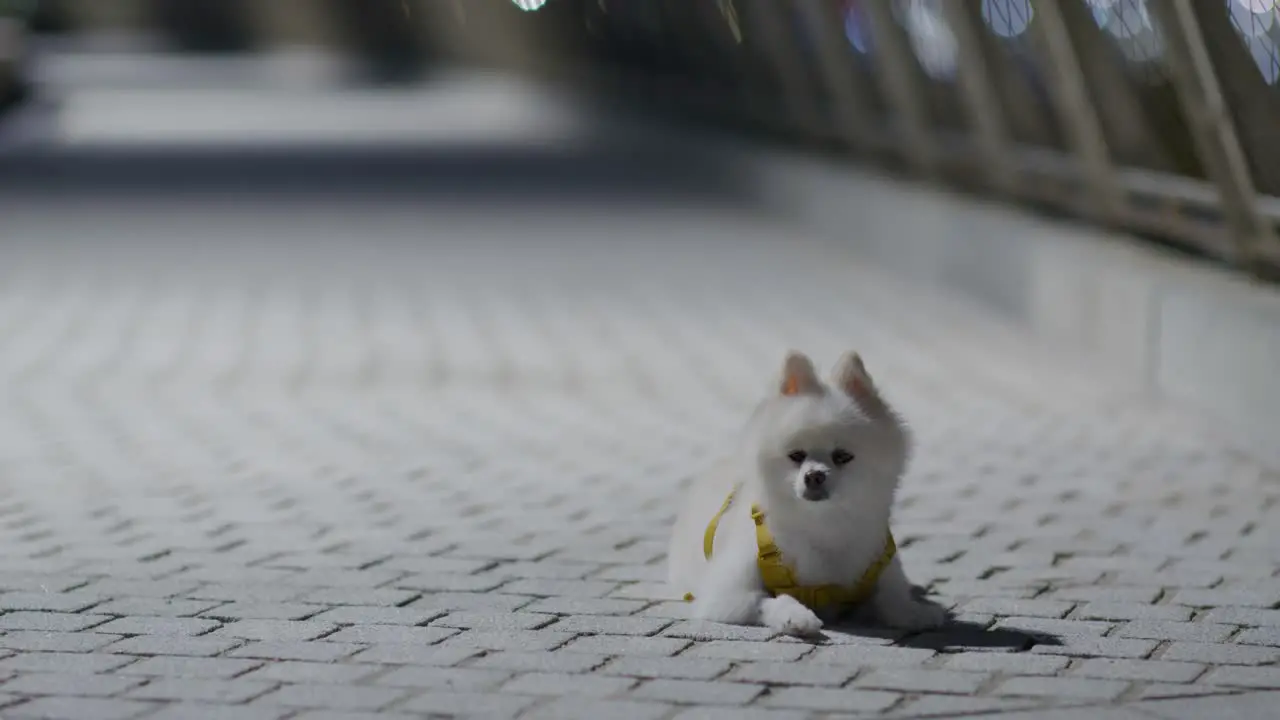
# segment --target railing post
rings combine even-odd
[[[1056,1],[1036,3],[1036,17],[1032,27],[1038,32],[1046,53],[1049,87],[1054,109],[1073,153],[1080,162],[1092,201],[1092,209],[1096,220],[1111,220],[1124,201],[1124,195],[1115,173],[1102,124],[1085,82],[1085,75],[1060,7]]]
[[[858,100],[856,89],[859,83],[852,68],[845,36],[824,12],[824,3],[820,0],[798,0],[799,8],[808,27],[817,34],[820,68],[824,85],[833,101],[836,120],[836,131],[844,142],[854,149],[865,151],[871,146],[871,122],[868,114]]]
[[[876,57],[875,66],[881,87],[888,97],[903,154],[919,173],[928,178],[936,175],[938,168],[938,152],[935,138],[930,134],[927,109],[919,76],[914,67],[915,61],[904,32],[893,17],[890,0],[866,0],[863,4],[871,25]]]
[[[1275,243],[1275,230],[1259,211],[1255,187],[1228,107],[1190,0],[1167,0],[1149,5],[1166,34],[1170,73],[1177,95],[1188,121],[1189,129],[1210,179],[1217,188],[1224,215],[1234,238],[1239,261],[1253,269],[1260,250]]]
[[[1008,124],[1003,114],[1001,101],[994,86],[983,47],[981,35],[984,31],[968,0],[950,0],[941,3],[945,17],[957,40],[959,57],[958,80],[966,112],[976,134],[984,168],[990,183],[998,193],[1012,193],[1015,189],[1016,177],[1010,156]]]
[[[789,2],[782,0],[755,0],[750,6],[762,16],[756,31],[761,33],[770,64],[776,69],[783,84],[784,101],[788,114],[803,130],[810,131],[821,130],[821,112],[815,100],[806,70],[792,38],[787,35],[793,31],[791,19],[787,15]]]

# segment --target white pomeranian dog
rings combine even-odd
[[[916,596],[904,572],[889,526],[894,496],[910,453],[910,438],[906,427],[878,391],[857,353],[847,354],[836,367],[829,385],[819,379],[809,358],[793,351],[786,358],[779,383],[755,410],[745,429],[740,449],[694,482],[674,528],[669,551],[669,582],[692,604],[692,617],[722,623],[764,626],[790,635],[817,635],[825,622],[867,613],[892,628],[917,630],[941,626],[948,616],[941,606]]]

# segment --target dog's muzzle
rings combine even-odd
[[[829,496],[829,492],[826,487],[827,474],[824,470],[808,470],[803,476],[804,488],[801,494],[803,499],[811,501],[818,501],[827,499]]]

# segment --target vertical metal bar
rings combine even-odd
[[[756,29],[761,34],[770,63],[777,71],[783,83],[784,101],[789,119],[804,130],[813,131],[821,129],[821,113],[811,90],[806,71],[793,39],[787,35],[793,30],[788,13],[790,2],[782,0],[754,0],[750,5],[762,18]]]
[[[822,0],[798,0],[798,6],[807,25],[817,36],[820,69],[823,82],[834,104],[836,131],[841,139],[851,147],[864,151],[869,149],[872,123],[855,93],[859,84],[850,62],[848,47],[844,36],[824,11],[826,3]]]
[[[1190,0],[1169,0],[1151,4],[1150,10],[1164,28],[1167,41],[1170,73],[1193,138],[1210,178],[1217,187],[1224,214],[1233,233],[1239,262],[1251,266],[1257,258],[1257,249],[1271,246],[1275,241],[1275,230],[1259,211],[1256,192],[1240,142]]]
[[[940,4],[958,44],[959,59],[958,80],[967,115],[976,133],[985,171],[993,187],[999,192],[1010,193],[1015,190],[1016,178],[1009,154],[1009,131],[1002,104],[994,86],[983,47],[981,32],[985,32],[967,0],[949,0]]]
[[[1083,166],[1084,178],[1088,185],[1095,219],[1106,220],[1112,219],[1125,198],[1116,176],[1100,118],[1085,84],[1085,75],[1060,7],[1056,1],[1035,3],[1036,17],[1032,27],[1038,32],[1047,55],[1048,85],[1054,108],[1072,151]]]
[[[889,0],[866,0],[863,4],[870,22],[875,49],[877,74],[894,114],[903,153],[918,172],[927,177],[935,176],[938,169],[938,151],[935,139],[930,133],[927,109],[919,75],[914,67],[915,60],[905,34],[894,18]]]

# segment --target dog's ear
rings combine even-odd
[[[855,352],[850,352],[843,357],[836,367],[833,376],[835,385],[841,389],[852,398],[867,412],[876,413],[886,408],[860,356]]]
[[[803,394],[817,394],[822,392],[822,384],[817,375],[812,361],[805,354],[795,351],[790,351],[784,361],[780,385],[780,393],[785,396],[795,396]]]

